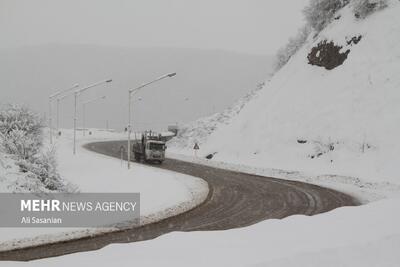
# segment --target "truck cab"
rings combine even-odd
[[[166,147],[165,143],[160,135],[151,135],[147,133],[143,134],[141,139],[136,140],[133,142],[132,151],[134,155],[136,161],[140,161],[142,160],[146,162],[157,162],[161,164],[165,159],[165,153]]]
[[[157,161],[161,163],[165,158],[165,151],[166,145],[165,147],[165,142],[161,141],[150,140],[146,142],[145,153],[145,160],[150,161]]]

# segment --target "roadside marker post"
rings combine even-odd
[[[125,147],[121,145],[120,149],[121,159],[121,168],[123,165],[123,155],[125,151]]]
[[[195,157],[197,158],[197,151],[200,149],[198,143],[196,142],[193,148],[194,150]]]

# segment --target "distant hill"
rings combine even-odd
[[[124,129],[127,119],[127,90],[168,72],[178,72],[175,78],[166,80],[147,88],[137,95],[142,101],[134,100],[133,107],[134,127],[139,130],[152,128],[156,130],[163,129],[169,124],[186,122],[224,109],[249,92],[271,72],[272,57],[241,54],[232,52],[199,50],[193,49],[108,47],[84,45],[46,45],[4,50],[0,50],[0,101],[25,103],[40,112],[47,112],[48,95],[57,90],[68,87],[76,83],[84,85],[111,77],[114,81],[108,86],[102,86],[83,95],[80,99],[85,100],[105,94],[108,99],[103,103],[94,103],[87,109],[88,127],[105,127],[107,119],[110,128]],[[72,97],[68,97],[61,105],[61,127],[72,127]]]

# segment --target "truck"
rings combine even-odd
[[[133,141],[132,149],[132,153],[136,161],[140,162],[142,160],[145,162],[153,163],[157,163],[161,164],[165,160],[165,156],[166,144],[161,135],[157,135],[151,132],[146,132],[140,137],[142,138]]]

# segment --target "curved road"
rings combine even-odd
[[[157,167],[199,177],[207,181],[210,188],[209,196],[204,203],[190,211],[159,222],[136,228],[101,235],[93,237],[22,249],[5,252],[0,252],[0,260],[15,260],[24,261],[79,252],[99,249],[111,243],[120,243],[133,242],[152,239],[168,232],[177,231],[222,230],[247,226],[268,219],[278,219],[297,214],[312,215],[329,211],[338,207],[357,205],[357,201],[348,195],[329,189],[305,183],[258,176],[220,169],[172,159],[168,159],[161,165],[154,165]],[[95,152],[115,157],[120,157],[120,147],[126,143],[122,141],[113,141],[109,142],[100,142],[88,144],[86,148]]]

